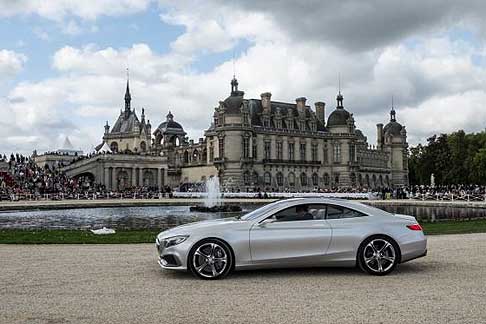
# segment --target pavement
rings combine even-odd
[[[157,266],[155,247],[151,244],[129,245],[0,245],[0,323],[230,323],[486,323],[486,234],[429,236],[429,256],[400,265],[393,274],[383,277],[370,276],[355,269],[342,269],[324,268],[236,272],[223,280],[213,281],[198,280],[186,273],[163,271]]]

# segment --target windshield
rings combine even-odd
[[[274,208],[277,203],[278,205],[279,201],[277,201],[266,205],[265,205],[251,212],[240,217],[238,218],[244,220],[249,220],[254,219],[259,216]]]

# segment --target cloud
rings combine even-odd
[[[74,16],[89,20],[93,20],[101,16],[118,16],[131,14],[146,10],[149,4],[152,0],[87,0],[80,1],[62,0],[51,0],[47,1],[31,0],[0,0],[0,16],[8,17],[18,15],[32,15],[34,14],[47,19],[59,21],[63,19],[67,16]]]
[[[53,55],[51,64],[57,76],[40,81],[18,83],[9,93],[4,106],[11,115],[9,124],[36,140],[24,143],[23,149],[52,147],[59,142],[59,134],[70,135],[72,142],[85,149],[101,140],[105,119],[112,125],[123,106],[126,65],[130,66],[132,105],[139,112],[143,106],[154,130],[170,109],[192,138],[200,138],[211,121],[213,108],[230,93],[229,82],[233,73],[233,62],[222,60],[204,72],[195,69],[192,62],[204,60],[208,54],[229,52],[241,41],[247,41],[248,47],[235,57],[237,76],[246,98],[259,98],[261,92],[271,91],[273,100],[293,102],[297,97],[306,96],[310,105],[317,101],[326,101],[328,115],[334,109],[338,75],[341,75],[345,107],[355,114],[356,125],[363,130],[370,143],[375,142],[375,123],[388,121],[392,94],[398,113],[398,120],[406,125],[411,143],[416,143],[434,132],[463,128],[470,131],[481,130],[480,120],[485,120],[481,105],[486,98],[486,49],[481,38],[464,39],[453,35],[452,29],[459,28],[476,32],[481,31],[481,23],[472,24],[482,9],[479,2],[469,1],[460,12],[454,2],[433,0],[415,7],[415,2],[400,4],[400,11],[388,1],[351,1],[301,2],[302,8],[288,2],[248,3],[211,1],[197,2],[183,0],[176,2],[159,1],[163,11],[160,16],[163,22],[184,27],[184,32],[174,38],[167,53],[159,54],[151,44],[140,43],[125,47],[115,46],[103,47],[93,44],[82,46],[62,46]]]
[[[9,50],[1,49],[0,52],[0,81],[12,78],[13,77],[22,70],[24,65],[27,60],[27,58],[24,54]]]
[[[63,33],[64,33],[68,35],[75,36],[81,34],[83,31],[82,27],[75,21],[74,20],[70,20],[68,23],[63,26]]]
[[[331,44],[352,51],[363,51],[394,44],[408,37],[429,32],[435,30],[443,30],[452,25],[462,23],[476,28],[480,26],[482,18],[486,12],[486,2],[479,0],[466,0],[462,1],[448,0],[430,0],[426,1],[416,0],[403,1],[373,0],[364,1],[356,0],[329,0],[325,1],[313,0],[300,2],[275,0],[264,1],[252,0],[238,0],[230,2],[234,11],[236,6],[245,11],[263,13],[277,26],[295,39]],[[214,3],[224,6],[228,2],[221,0],[213,0]]]
[[[55,53],[53,57],[53,67],[61,72],[86,74],[85,73],[108,76],[120,76],[125,74],[125,68],[132,65],[131,73],[135,79],[149,80],[166,78],[168,73],[178,70],[189,63],[191,59],[185,56],[174,54],[162,55],[158,55],[146,44],[135,44],[130,48],[123,48],[118,50],[111,47],[100,49],[93,45],[88,45],[81,48],[76,48],[68,46],[62,48]]]

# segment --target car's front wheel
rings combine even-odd
[[[400,252],[397,244],[391,239],[385,236],[375,236],[369,238],[362,243],[358,251],[358,264],[361,269],[373,275],[386,275],[393,271],[399,262]]]
[[[189,267],[192,273],[196,276],[203,279],[219,279],[224,277],[232,270],[233,264],[233,259],[231,251],[227,244],[222,241],[215,239],[208,239],[197,243],[191,250],[189,256]]]

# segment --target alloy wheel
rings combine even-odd
[[[211,242],[201,244],[193,254],[192,262],[193,268],[197,273],[199,275],[203,277],[208,279],[215,278],[223,274],[227,269],[229,262],[227,253],[224,247],[217,243]]]
[[[395,248],[393,244],[387,240],[383,238],[377,238],[372,240],[364,246],[363,253],[363,258],[364,266],[372,272],[378,274],[384,274],[390,271],[394,267],[397,258],[397,254]]]

